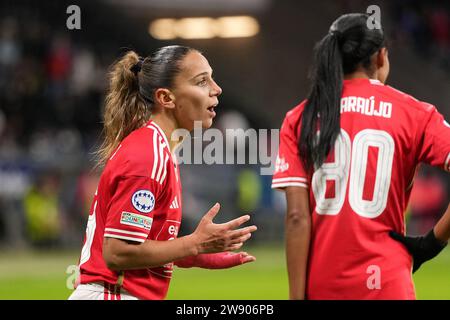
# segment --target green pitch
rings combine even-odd
[[[287,299],[287,279],[283,247],[262,247],[246,248],[258,258],[256,262],[228,270],[175,269],[168,299],[262,299]],[[66,286],[70,281],[72,273],[66,273],[68,266],[76,264],[78,259],[78,252],[63,252],[43,253],[31,252],[21,253],[0,253],[0,299],[67,299],[71,292]],[[417,293],[419,299],[445,299],[450,300],[450,248],[447,248],[438,258],[423,265],[414,277]]]

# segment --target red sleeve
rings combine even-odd
[[[421,132],[421,138],[419,141],[419,161],[442,168],[447,171],[450,171],[450,125],[438,111],[433,107],[429,119],[424,128],[423,132]]]
[[[154,209],[157,204],[158,195],[161,190],[161,185],[151,178],[140,176],[128,176],[118,178],[118,182],[111,199],[108,209],[105,227],[105,237],[109,237],[139,242],[144,242],[147,238],[150,232],[152,226]]]
[[[277,189],[282,189],[289,186],[296,186],[308,188],[309,187],[308,176],[306,172],[299,156],[297,137],[296,131],[289,121],[288,117],[286,117],[281,127],[279,148],[275,168],[275,172],[272,181],[272,188]]]

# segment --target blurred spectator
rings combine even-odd
[[[6,123],[6,119],[3,112],[0,109],[0,137],[1,137],[5,127]]]
[[[15,19],[11,17],[8,17],[1,22],[0,27],[0,67],[11,67],[15,65],[21,58],[21,54],[20,50],[19,45],[16,38],[17,36],[17,23]]]
[[[78,212],[82,219],[84,225],[89,214],[93,199],[96,192],[100,176],[99,171],[94,171],[89,168],[85,168],[77,178],[77,185],[75,195],[75,200]]]
[[[436,172],[432,167],[422,165],[415,179],[413,188],[410,196],[409,211],[410,215],[408,223],[407,233],[419,235],[424,234],[432,228],[443,213],[448,203],[447,196],[447,190],[446,185],[441,177],[440,172]]]
[[[437,46],[440,47],[447,48],[450,40],[450,36],[449,27],[450,29],[449,13],[445,9],[440,7],[437,7],[432,9],[430,16],[430,20],[429,21],[433,38]]]
[[[244,213],[255,212],[258,208],[260,204],[261,198],[262,189],[261,180],[261,176],[253,170],[249,169],[242,169],[239,173],[237,179],[237,191],[238,189],[237,207],[239,211]]]
[[[72,55],[70,41],[66,36],[59,35],[54,38],[50,48],[50,50],[46,60],[46,70],[49,81],[51,87],[50,91],[52,96],[57,97],[62,94],[67,89],[63,86],[65,85],[65,81],[69,78],[69,74],[71,70],[72,62]]]
[[[450,70],[450,31],[450,17],[448,11],[441,7],[437,7],[432,9],[430,16],[430,22],[431,30],[435,44],[436,48],[436,52],[438,60],[442,65]]]
[[[23,197],[30,185],[30,169],[26,163],[17,162],[11,162],[4,161],[0,163],[0,223],[1,227],[0,236],[3,243],[9,248],[26,247],[24,226],[25,224],[25,219],[23,213],[23,205],[22,201]]]
[[[58,198],[59,178],[56,172],[45,172],[37,178],[35,185],[28,191],[24,198],[24,206],[28,236],[32,244],[40,248],[46,248],[53,247],[59,243],[61,236],[61,232],[62,222],[59,202]]]
[[[81,96],[87,93],[95,84],[95,77],[96,65],[95,58],[92,52],[84,48],[75,52],[75,55],[73,61],[73,66],[70,81],[70,91],[75,95]]]

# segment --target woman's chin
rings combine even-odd
[[[207,120],[202,121],[202,127],[203,129],[207,129],[211,127],[213,123],[213,119],[211,118],[209,119],[205,119]]]

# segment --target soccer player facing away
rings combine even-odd
[[[80,273],[77,288],[68,299],[95,299],[99,300],[138,299],[161,299],[165,298],[172,275],[174,263],[180,267],[196,267],[216,269],[231,267],[256,260],[245,252],[233,253],[229,252],[240,248],[255,230],[255,226],[239,227],[250,218],[245,215],[223,224],[215,224],[211,222],[219,210],[219,204],[214,205],[202,219],[192,234],[177,238],[182,216],[181,184],[177,162],[172,152],[181,141],[171,141],[172,134],[178,127],[189,131],[194,128],[194,121],[201,121],[204,128],[211,127],[221,89],[212,78],[212,70],[206,58],[197,50],[181,46],[166,46],[144,59],[131,50],[113,65],[110,75],[110,85],[104,112],[104,127],[105,139],[100,150],[101,162],[106,164],[95,195],[88,220],[85,240],[79,263]]]
[[[417,165],[422,162],[450,171],[450,126],[433,105],[419,101],[413,97],[384,84],[389,72],[389,61],[382,27],[371,29],[367,25],[368,14],[347,14],[338,18],[332,25],[328,34],[317,44],[312,87],[307,99],[288,112],[281,127],[279,152],[272,187],[284,190],[287,198],[286,247],[290,299],[416,299],[412,277],[413,257],[415,270],[424,261],[433,257],[445,246],[450,234],[450,213],[446,213],[439,223],[427,236],[414,239],[405,236],[404,212],[408,202]]]

